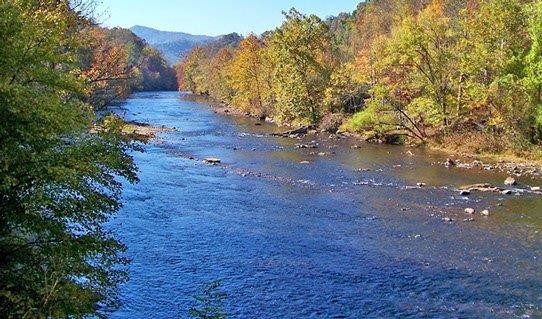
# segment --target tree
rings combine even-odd
[[[320,117],[324,92],[329,80],[330,72],[329,65],[331,61],[328,60],[331,49],[328,28],[319,18],[313,15],[309,16],[303,15],[292,8],[285,16],[286,20],[273,34],[270,41],[269,49],[275,68],[273,74],[273,92],[276,100],[275,107],[275,115],[280,122],[317,123]]]
[[[367,94],[367,86],[357,80],[355,73],[355,68],[353,63],[344,63],[335,69],[331,75],[329,84],[325,91],[324,102],[325,112],[338,113],[342,112],[349,113],[353,113],[359,110],[363,105]]]
[[[440,1],[434,1],[416,16],[407,17],[393,28],[390,36],[382,42],[382,46],[376,46],[380,52],[379,56],[370,61],[374,80],[370,107],[364,112],[393,113],[394,117],[364,116],[360,117],[365,119],[370,118],[380,121],[379,119],[387,119],[385,125],[374,124],[378,127],[394,130],[398,128],[405,130],[407,135],[423,140],[427,137],[426,127],[430,126],[436,129],[448,126],[452,112],[451,104],[454,96],[452,87],[454,63],[453,49],[457,40],[456,32],[452,27],[449,19],[444,13],[444,7]]]
[[[179,80],[179,85],[180,89],[188,90],[196,94],[205,92],[203,80],[205,75],[204,70],[204,53],[202,47],[195,47],[182,61],[176,68],[177,72],[177,77]]]
[[[141,90],[146,91],[158,91],[165,90],[163,91],[176,90],[177,84],[175,70],[169,66],[167,62],[160,52],[147,46],[142,51],[141,56],[142,54],[139,70],[142,76],[141,83]]]
[[[232,75],[230,73],[229,67],[233,58],[233,49],[227,47],[219,50],[217,54],[213,56],[210,62],[209,82],[210,90],[210,95],[221,101],[230,103],[234,94],[234,89],[231,85],[231,79]]]
[[[485,126],[487,131],[506,136],[506,141],[511,141],[513,145],[522,145],[532,132],[533,105],[528,90],[524,85],[525,62],[529,39],[526,37],[527,23],[523,2],[519,0],[486,0],[471,3],[464,11],[461,22],[464,36],[459,50],[460,66],[463,81],[458,99],[463,117],[468,117],[480,125]]]
[[[80,59],[83,73],[87,83],[86,88],[89,98],[88,102],[97,107],[101,108],[118,99],[124,99],[131,93],[136,81],[136,64],[139,59],[131,63],[130,50],[129,45],[113,42],[108,38],[107,30],[96,26],[92,26],[84,29],[80,34],[85,42],[80,54],[85,59]]]
[[[134,164],[127,152],[133,145],[119,134],[118,121],[112,118],[100,124],[96,121],[92,106],[84,102],[87,78],[79,71],[77,57],[82,17],[72,10],[68,1],[5,0],[0,3],[0,139],[0,311],[6,318],[59,318],[93,316],[105,317],[107,311],[117,304],[116,286],[126,278],[121,266],[128,261],[120,255],[124,247],[102,226],[120,206],[119,198],[121,189],[120,177],[132,182],[137,180]],[[92,129],[98,124],[102,129]]]
[[[533,93],[533,101],[535,105],[535,111],[536,139],[542,139],[542,1],[538,0],[533,2],[530,6],[527,7],[528,23],[528,27],[530,42],[530,46],[529,51],[525,58],[525,71],[526,77],[525,81],[527,85]]]
[[[270,71],[266,67],[270,62],[265,60],[267,58],[263,43],[254,35],[250,34],[247,38],[241,41],[236,51],[230,66],[228,70],[231,75],[230,82],[234,92],[232,100],[232,104],[244,111],[255,114],[264,115],[269,107],[271,87],[268,75]]]
[[[204,287],[203,291],[201,295],[194,297],[198,304],[198,306],[190,309],[189,313],[190,317],[198,319],[226,319],[227,315],[224,308],[224,301],[227,297],[227,294],[221,291],[222,281],[218,280],[220,281],[215,281]]]

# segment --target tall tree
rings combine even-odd
[[[4,0],[0,4],[0,158],[0,312],[6,318],[59,318],[93,316],[104,317],[108,308],[116,306],[116,286],[125,279],[125,274],[119,266],[127,262],[120,254],[124,247],[102,226],[118,208],[121,185],[118,178],[123,177],[133,182],[136,178],[134,165],[127,153],[132,144],[119,135],[117,121],[112,119],[102,124],[100,130],[93,129],[97,123],[91,106],[84,103],[86,79],[78,69],[77,52],[81,19],[71,8],[69,1]]]
[[[285,16],[285,22],[273,33],[270,43],[270,51],[275,67],[273,75],[273,90],[276,100],[275,113],[280,122],[317,123],[321,115],[324,92],[329,80],[331,71],[329,67],[331,61],[328,60],[331,49],[331,44],[327,25],[314,15],[306,16],[292,8]]]
[[[529,51],[526,57],[525,65],[526,83],[533,92],[533,99],[536,106],[535,114],[536,138],[542,138],[542,1],[537,0],[527,7],[529,37],[531,42]]]
[[[232,100],[233,105],[240,108],[246,112],[263,115],[269,106],[269,102],[271,87],[268,75],[270,70],[266,68],[270,62],[265,60],[267,57],[263,43],[254,35],[250,34],[247,38],[240,42],[229,69],[231,76],[231,81],[232,87],[235,93]]]
[[[210,95],[221,101],[230,103],[235,92],[231,85],[231,79],[232,75],[230,71],[229,67],[233,58],[233,53],[234,49],[227,47],[220,49],[216,55],[212,57],[209,66],[209,87]]]
[[[461,22],[464,36],[459,55],[460,59],[460,68],[464,82],[461,92],[461,108],[464,117],[468,117],[481,124],[487,125],[489,129],[506,136],[515,143],[520,143],[529,134],[533,110],[528,91],[523,82],[525,68],[524,63],[529,41],[526,36],[527,22],[523,2],[519,0],[484,0],[471,2],[465,9]]]
[[[442,128],[447,126],[452,115],[451,104],[453,100],[453,88],[452,83],[454,66],[453,49],[457,40],[456,32],[451,26],[450,20],[444,13],[443,2],[436,0],[415,16],[406,17],[394,27],[388,39],[384,40],[383,46],[377,46],[380,52],[378,57],[373,58],[371,68],[377,73],[374,79],[371,102],[372,106],[366,112],[393,113],[381,118],[387,122],[381,128],[394,129],[398,126],[407,131],[406,134],[424,140],[427,136],[426,127]],[[379,122],[379,116],[371,117]]]

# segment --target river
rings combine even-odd
[[[225,309],[231,318],[541,318],[542,311],[542,197],[527,193],[509,196],[492,193],[474,193],[467,198],[458,195],[460,185],[484,182],[501,185],[507,176],[498,172],[444,167],[435,163],[443,158],[414,149],[364,144],[352,149],[355,141],[310,136],[300,140],[269,136],[280,129],[270,124],[255,125],[257,120],[217,114],[208,105],[182,100],[177,92],[137,93],[116,110],[128,119],[176,129],[144,146],[144,153],[133,153],[139,169],[140,183],[126,186],[123,197],[124,207],[110,224],[111,230],[128,246],[130,280],[119,290],[123,305],[111,318],[186,318],[203,286],[217,280],[222,280],[221,291],[226,292]],[[491,210],[491,216],[467,215],[462,211],[467,207]],[[223,162],[217,166],[201,162],[205,157],[219,157]],[[296,148],[296,143],[317,143],[318,149]],[[519,178],[520,183],[535,184],[542,181]],[[426,187],[413,187],[419,182],[427,183]]]

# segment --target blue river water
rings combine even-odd
[[[462,185],[483,182],[501,184],[506,175],[495,172],[449,169],[435,163],[442,158],[419,150],[361,144],[359,148],[352,148],[356,141],[326,136],[308,136],[301,140],[273,137],[268,133],[281,130],[269,124],[255,125],[257,120],[216,114],[209,105],[184,100],[178,92],[138,93],[116,110],[127,119],[172,128],[144,147],[144,152],[133,154],[139,168],[140,184],[126,185],[123,197],[124,207],[110,224],[111,230],[128,246],[130,280],[119,289],[122,305],[111,318],[188,318],[189,309],[197,304],[194,299],[206,285],[216,280],[222,280],[221,291],[227,294],[224,307],[230,318],[542,318],[542,197],[527,193],[517,196],[483,193],[461,198],[456,190]],[[490,218],[475,214],[473,222],[463,211],[465,207],[491,210]],[[203,163],[205,157],[218,157],[223,161],[218,166]],[[316,149],[296,148],[296,142],[318,145]],[[519,183],[542,184],[539,180],[523,179]],[[419,182],[427,183],[427,187],[413,187]]]

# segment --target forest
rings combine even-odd
[[[138,148],[130,138],[121,134],[123,121],[113,116],[100,117],[96,114],[105,106],[122,100],[134,91],[176,89],[175,71],[168,66],[163,57],[128,30],[102,28],[93,18],[93,2],[71,1],[0,0],[0,126],[0,318],[77,318],[91,315],[101,317],[117,304],[116,287],[127,278],[123,266],[129,261],[120,254],[125,248],[103,225],[120,207],[121,180],[137,182],[136,167],[128,152]]]
[[[510,152],[518,154],[535,150],[542,140],[542,0],[375,0],[360,3],[353,13],[322,19],[313,15],[305,15],[293,9],[284,13],[284,21],[280,27],[260,35],[250,34],[237,44],[226,45],[217,51],[198,46],[176,66],[180,89],[206,95],[246,113],[273,121],[281,125],[318,125],[324,130],[356,134],[370,141],[394,143],[424,144],[476,153],[493,153]]]

